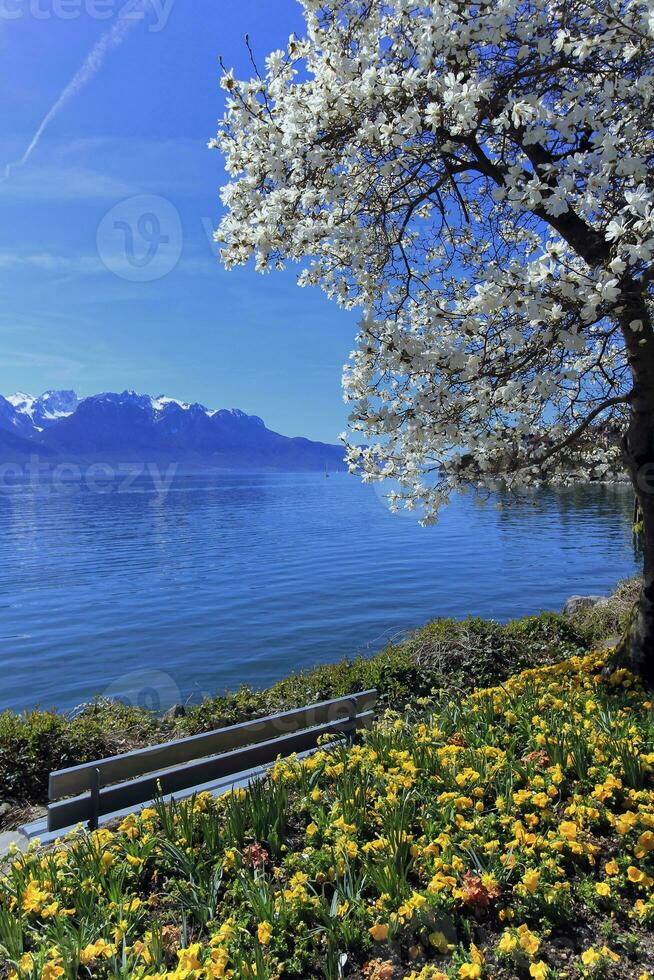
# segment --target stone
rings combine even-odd
[[[167,719],[173,720],[180,717],[184,717],[186,714],[186,709],[185,705],[177,703],[165,712],[164,718]]]
[[[16,831],[0,833],[0,858],[10,853],[13,844],[19,851],[25,851],[28,847],[29,843],[27,837],[23,833]]]
[[[585,596],[574,595],[567,600],[562,613],[566,616],[571,617],[582,611],[595,608],[602,608],[608,606],[609,602],[608,597],[595,595]]]

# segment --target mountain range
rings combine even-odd
[[[223,468],[259,468],[287,470],[345,469],[343,447],[313,441],[300,437],[291,438],[268,429],[261,418],[233,409],[211,410],[197,403],[189,404],[166,396],[152,397],[131,391],[103,393],[80,399],[75,392],[50,390],[36,397],[21,393],[0,397],[0,462],[19,462],[38,454],[53,461],[173,461],[190,465]]]

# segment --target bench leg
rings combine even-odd
[[[89,821],[89,829],[92,831],[98,829],[99,823],[100,797],[100,780],[101,776],[99,768],[95,768],[93,776],[93,780],[91,790],[91,815]]]

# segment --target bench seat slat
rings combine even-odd
[[[163,770],[215,754],[229,752],[246,745],[270,740],[277,736],[283,735],[366,711],[374,706],[377,696],[376,690],[369,690],[349,696],[326,701],[205,733],[140,749],[54,772],[49,778],[49,797],[52,802],[91,790],[96,768],[100,771],[101,786],[105,786]]]
[[[211,757],[192,762],[187,765],[134,779],[128,782],[100,789],[99,798],[99,816],[130,807],[135,807],[159,794],[166,795],[275,761],[278,756],[286,757],[315,747],[321,736],[328,735],[339,736],[363,727],[371,727],[375,711],[365,711],[351,718],[337,720]],[[89,819],[91,812],[91,796],[86,794],[51,804],[48,810],[48,831],[54,831],[66,828]]]

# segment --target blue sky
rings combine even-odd
[[[127,388],[199,401],[211,407],[237,407],[262,416],[269,426],[285,433],[334,440],[347,423],[340,384],[342,366],[353,344],[357,318],[333,306],[319,291],[298,289],[294,270],[260,277],[250,268],[227,273],[220,267],[209,237],[220,215],[219,188],[225,177],[219,152],[206,149],[222,112],[223,94],[219,86],[219,55],[240,74],[250,74],[244,35],[248,32],[258,60],[302,29],[301,7],[293,0],[149,0],[144,16],[131,18],[90,78],[55,114],[28,160],[0,183],[0,392],[70,387],[83,394]],[[23,156],[43,120],[96,45],[134,5],[126,0],[0,0],[0,85],[4,94],[0,126],[0,172]]]

